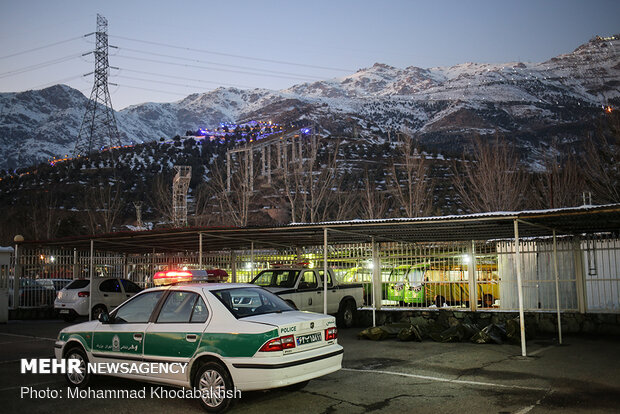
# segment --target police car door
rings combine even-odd
[[[144,344],[144,358],[146,362],[152,361],[174,363],[187,364],[197,349],[210,314],[204,300],[201,295],[195,292],[179,290],[171,290],[166,298],[158,315],[147,327]],[[169,371],[154,372],[151,377],[182,381],[187,380],[187,371],[181,368],[180,364],[168,364]]]
[[[316,312],[321,312],[320,306],[322,303],[322,296],[318,296],[319,290],[319,286],[315,272],[311,269],[302,270],[300,275],[297,289],[299,300],[298,308],[302,310]]]
[[[165,291],[151,291],[136,296],[119,307],[111,314],[109,323],[98,323],[93,332],[93,348],[92,353],[97,362],[134,362],[138,363],[142,361],[144,336],[149,319]]]

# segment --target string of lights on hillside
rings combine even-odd
[[[181,140],[193,139],[197,144],[202,145],[205,141],[214,142],[224,142],[230,139],[235,139],[237,143],[249,143],[265,139],[285,132],[284,126],[270,121],[253,121],[255,120],[244,123],[220,123],[218,127],[210,129],[208,128],[200,128],[194,133],[197,135],[187,135],[178,138]],[[58,164],[80,158],[82,156],[72,157],[67,154],[63,157],[54,157],[48,160],[49,165],[54,166]],[[100,150],[102,152],[124,148],[133,148],[135,144],[111,147],[101,147]],[[298,132],[302,135],[307,135],[311,133],[311,128],[301,128]],[[169,140],[159,141],[159,144],[173,144],[177,141],[174,138]]]

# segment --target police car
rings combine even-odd
[[[205,271],[172,271],[158,273],[154,281],[161,286],[145,290],[125,302],[109,314],[105,313],[96,320],[67,327],[61,331],[55,344],[55,355],[58,360],[64,359],[79,366],[78,370],[66,372],[65,377],[71,386],[85,388],[93,374],[87,367],[104,363],[130,363],[159,362],[185,364],[187,369],[145,373],[131,370],[104,374],[202,391],[200,400],[204,408],[211,412],[222,412],[232,403],[230,390],[250,391],[289,386],[301,388],[310,380],[336,371],[341,368],[343,349],[337,342],[337,331],[334,317],[322,314],[297,311],[279,297],[260,287],[246,284],[211,283],[195,283],[207,275]]]

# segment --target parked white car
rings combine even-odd
[[[94,320],[98,317],[100,313],[109,312],[129,298],[142,290],[139,286],[127,279],[111,278],[93,278],[91,309]],[[54,302],[54,308],[65,321],[70,321],[74,320],[79,316],[88,316],[89,309],[90,279],[76,279],[59,291]]]
[[[89,369],[90,364],[121,362],[135,367],[149,361],[183,364],[187,369],[174,371],[138,372],[107,371],[102,374],[198,390],[201,404],[209,412],[224,412],[234,400],[233,390],[247,391],[286,387],[299,390],[311,380],[342,369],[343,348],[337,343],[337,330],[334,316],[297,311],[280,298],[264,289],[252,285],[180,282],[170,286],[160,286],[143,291],[120,306],[110,314],[104,313],[97,320],[67,327],[61,331],[55,344],[55,355],[58,360],[78,361],[78,371],[64,375],[71,387],[86,388],[93,374]]]

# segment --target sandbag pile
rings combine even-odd
[[[491,324],[481,327],[476,324],[454,319],[450,320],[441,314],[437,320],[428,320],[420,318],[415,322],[399,322],[377,327],[366,328],[358,334],[358,338],[372,340],[382,340],[390,338],[396,338],[401,341],[422,341],[429,338],[437,342],[460,342],[467,341],[480,344],[492,343],[499,344],[507,343],[514,344],[520,344],[520,332],[519,319],[509,319],[505,323]]]

